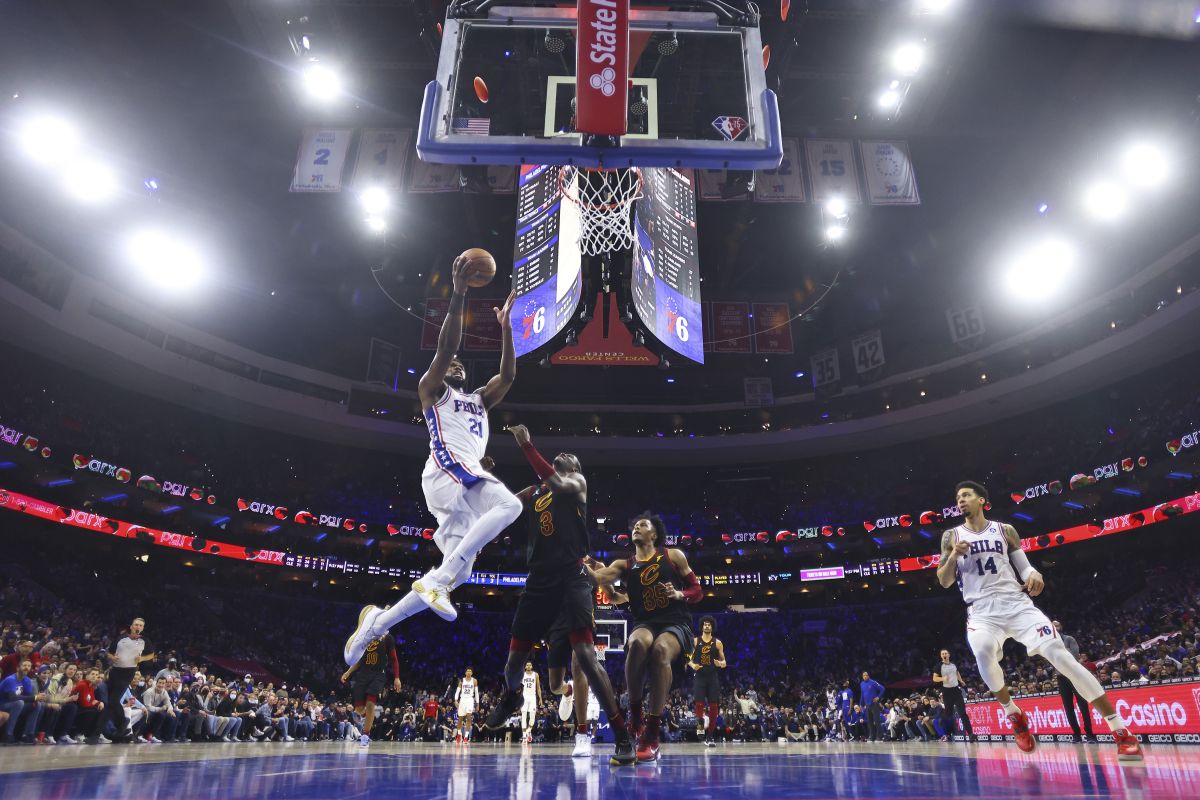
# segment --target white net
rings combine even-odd
[[[563,198],[580,208],[580,251],[585,255],[597,255],[606,252],[631,248],[633,240],[632,216],[630,210],[632,203],[642,196],[643,182],[640,168],[600,169],[578,168],[570,165],[559,167],[559,188]]]

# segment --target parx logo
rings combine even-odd
[[[615,91],[615,84],[616,72],[610,67],[606,67],[600,72],[592,75],[589,82],[593,89],[599,90],[602,94],[608,97],[613,95]]]
[[[22,432],[6,426],[0,425],[0,440],[8,444],[16,446],[21,440],[22,436]]]

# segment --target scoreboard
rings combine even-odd
[[[671,168],[644,168],[643,173],[643,196],[636,201],[634,219],[633,272],[631,287],[635,310],[642,322],[660,342],[672,350],[698,363],[704,362],[694,176],[691,171]]]
[[[564,201],[559,190],[557,170],[544,166],[523,165],[520,172],[512,289],[517,294],[511,314],[515,352],[518,357],[532,352],[553,339],[573,316],[581,299],[581,273],[582,257],[579,249],[580,211],[574,204]]]

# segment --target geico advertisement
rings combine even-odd
[[[1108,689],[1108,695],[1133,732],[1145,742],[1150,735],[1174,735],[1163,741],[1200,742],[1200,681],[1113,689]],[[1032,732],[1040,736],[1067,735],[1072,733],[1059,695],[1016,699],[1028,718]],[[1012,735],[1012,728],[1002,708],[996,701],[969,703],[967,709],[975,733],[979,735]],[[1089,706],[1093,729],[1097,735],[1108,734],[1109,729],[1101,714],[1093,706]]]

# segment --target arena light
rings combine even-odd
[[[1083,197],[1084,208],[1092,218],[1102,222],[1112,222],[1118,220],[1128,212],[1129,202],[1127,195],[1116,185],[1107,181],[1097,181],[1086,188]]]
[[[116,174],[108,165],[96,160],[84,160],[70,166],[64,171],[63,178],[64,188],[68,195],[80,202],[91,204],[99,203],[109,199],[116,193],[117,185]]]
[[[127,258],[142,274],[145,278],[160,287],[174,291],[180,291],[192,288],[199,284],[203,277],[203,263],[198,251],[191,243],[156,229],[144,229],[131,234],[126,243]]]
[[[900,102],[901,96],[899,91],[894,88],[889,88],[880,93],[877,99],[877,104],[881,109],[889,111],[896,109]]]
[[[1067,276],[1073,272],[1078,261],[1078,254],[1074,246],[1061,238],[1047,238],[1033,245],[1016,256],[1009,265],[1005,275],[1005,282],[1010,293],[1015,297],[1028,300],[1040,300],[1051,296],[1060,289]]]
[[[848,205],[844,198],[840,197],[829,198],[825,206],[826,211],[834,218],[842,218],[848,215]]]
[[[305,88],[313,98],[322,101],[328,101],[341,94],[343,89],[341,77],[333,68],[321,63],[314,62],[309,64],[305,69],[303,74]]]
[[[914,14],[921,16],[934,16],[944,14],[951,10],[956,3],[956,0],[914,0],[913,3]]]
[[[360,194],[360,203],[364,212],[371,216],[379,215],[385,212],[390,208],[391,202],[389,194],[383,189],[379,187],[369,187]]]
[[[838,222],[827,226],[825,230],[825,234],[826,240],[832,243],[838,242],[844,239],[847,231],[846,227]]]
[[[372,232],[372,233],[381,234],[385,232],[387,228],[386,220],[381,217],[372,216],[365,220],[368,230]]]
[[[1148,142],[1137,142],[1127,147],[1121,155],[1120,165],[1123,176],[1134,186],[1144,189],[1156,188],[1166,183],[1169,177],[1170,168],[1168,158],[1162,148]]]
[[[45,164],[71,154],[79,144],[79,134],[75,127],[64,118],[46,115],[30,119],[21,127],[19,135],[20,143],[27,156],[36,163]]]
[[[896,47],[892,54],[891,62],[894,69],[900,74],[906,76],[915,75],[920,69],[923,63],[925,54],[924,48],[920,45],[915,43],[906,43]]]

